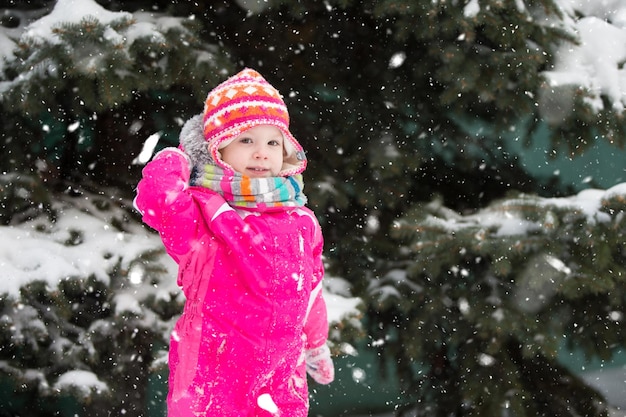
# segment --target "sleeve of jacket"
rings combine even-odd
[[[329,328],[326,303],[323,297],[322,284],[324,274],[324,270],[322,258],[323,246],[323,240],[320,225],[315,221],[316,225],[313,249],[313,253],[315,265],[313,284],[314,286],[311,293],[309,304],[309,308],[304,327],[304,331],[307,337],[306,349],[316,348],[324,344],[327,340]]]
[[[178,262],[181,255],[189,251],[192,240],[197,234],[202,224],[198,208],[193,204],[193,200],[189,189],[190,163],[187,155],[177,148],[166,148],[158,153],[144,168],[142,172],[142,178],[137,186],[137,191],[134,203],[136,209],[141,213],[143,222],[158,231],[168,253]]]

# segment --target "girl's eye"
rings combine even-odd
[[[282,145],[278,142],[280,141],[274,140],[272,140],[268,142],[269,145],[274,146],[280,146]]]
[[[247,137],[244,137],[239,140],[242,143],[251,143],[252,141],[252,139]]]

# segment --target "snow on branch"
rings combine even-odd
[[[0,68],[5,73],[0,75],[0,98],[17,103],[29,111],[46,110],[37,108],[37,103],[49,100],[46,90],[59,91],[66,88],[78,93],[87,108],[114,107],[130,99],[137,90],[141,91],[149,86],[165,86],[176,81],[178,76],[185,78],[181,71],[191,71],[202,79],[202,71],[214,71],[218,64],[216,47],[200,41],[196,31],[198,24],[193,17],[174,17],[154,12],[114,12],[105,9],[94,0],[58,0],[48,14],[43,16],[19,13],[19,25],[13,29],[0,31],[0,51],[3,57]],[[88,80],[94,80],[95,87],[88,84]],[[25,103],[20,103],[20,97],[26,97]],[[95,88],[99,91],[94,94],[89,91]]]
[[[626,71],[623,67],[626,60],[626,3],[619,0],[610,0],[599,2],[579,0],[558,0],[558,4],[563,12],[563,20],[559,22],[548,22],[548,24],[563,25],[579,41],[575,44],[564,41],[554,52],[554,65],[548,70],[543,72],[546,82],[539,105],[542,115],[549,123],[559,123],[573,111],[575,98],[582,95],[583,103],[595,113],[607,110],[622,114],[626,106]]]

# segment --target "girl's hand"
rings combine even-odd
[[[305,350],[305,357],[307,373],[317,382],[321,384],[328,384],[334,380],[334,366],[330,355],[330,351],[327,345],[325,344],[316,348]]]
[[[142,172],[143,176],[137,187],[137,195],[134,202],[135,206],[142,215],[145,222],[155,229],[160,230],[163,217],[171,213],[175,213],[187,207],[190,203],[190,199],[179,198],[180,194],[188,188],[190,173],[190,161],[186,154],[176,148],[166,148],[155,155],[154,159],[145,166]]]

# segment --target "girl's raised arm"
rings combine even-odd
[[[142,220],[148,225],[158,231],[169,254],[176,260],[189,250],[191,242],[197,235],[203,224],[199,211],[188,190],[189,186],[190,168],[189,158],[181,150],[172,147],[160,151],[145,167],[142,172],[142,178],[137,187],[137,194],[133,203],[142,216]]]

